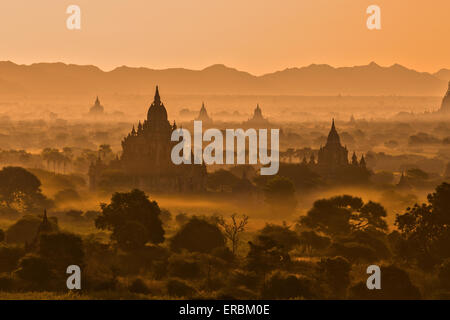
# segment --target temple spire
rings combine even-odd
[[[160,101],[160,97],[158,85],[157,84],[154,98],[155,103],[159,104],[161,100]]]
[[[332,120],[332,126],[329,133],[327,140],[327,145],[334,144],[340,145],[340,139],[336,129],[335,124],[334,117]]]
[[[43,221],[41,222],[45,224],[49,222],[48,221],[47,212],[45,208],[44,210]]]
[[[363,154],[360,161],[360,167],[365,168],[366,168],[366,162]]]
[[[352,165],[353,165],[357,166],[358,164],[358,162],[357,157],[355,152],[353,152],[352,159]]]

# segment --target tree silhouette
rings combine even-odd
[[[46,259],[35,255],[28,255],[19,260],[18,268],[15,272],[19,278],[24,280],[29,283],[29,287],[33,290],[42,291],[47,289],[50,281],[52,278],[52,274],[51,269]]]
[[[260,245],[267,250],[275,248],[286,254],[296,246],[299,244],[299,238],[296,232],[292,231],[286,224],[280,225],[266,224],[264,228],[257,232],[256,237],[255,236],[256,243]]]
[[[67,164],[72,162],[74,156],[72,148],[68,147],[64,147],[62,152],[63,158],[63,171],[64,175],[66,171],[66,166]]]
[[[294,211],[297,205],[297,200],[295,194],[295,188],[291,180],[284,177],[276,176],[269,180],[266,185],[264,189],[265,198],[267,203],[275,210],[279,207],[287,213]]]
[[[387,212],[380,204],[370,201],[366,204],[359,198],[346,195],[326,199],[322,199],[313,203],[313,208],[308,211],[307,215],[300,218],[299,224],[329,235],[349,234],[352,231],[370,229],[378,230],[383,232],[387,230],[387,225],[385,219]]]
[[[401,300],[409,299],[416,300],[421,298],[421,294],[418,288],[412,283],[408,274],[405,270],[393,265],[381,266],[380,270],[381,272],[381,282],[382,290],[367,290],[366,281],[360,282],[352,287],[350,290],[350,299],[361,299],[394,300],[402,299]]]
[[[67,266],[72,265],[77,265],[82,266],[84,255],[82,239],[77,235],[65,232],[53,232],[51,233],[45,233],[40,235],[39,240],[39,250],[38,248],[39,255],[47,261],[50,268],[55,270],[55,274],[61,277],[64,277]]]
[[[145,193],[139,189],[135,189],[127,193],[114,193],[109,204],[101,203],[101,214],[96,218],[95,222],[96,228],[112,230],[111,239],[118,242],[119,246],[128,249],[133,248],[137,245],[143,246],[147,242],[158,244],[164,242],[164,231],[162,227],[162,223],[159,217],[160,211],[158,204],[154,201],[150,201]],[[132,235],[132,233],[138,231],[140,235]]]
[[[322,250],[328,247],[331,243],[330,238],[322,236],[321,236],[314,231],[304,231],[300,233],[299,237],[299,241],[300,243],[303,247],[305,252],[310,255],[316,250]]]
[[[178,232],[172,237],[170,245],[171,249],[177,251],[184,249],[193,252],[201,252],[206,253],[211,252],[216,248],[225,246],[225,238],[218,226],[203,219],[194,216],[188,222],[184,224]]]
[[[415,204],[413,207],[407,208],[405,214],[397,215],[395,224],[398,228],[405,243],[405,247],[413,248],[414,249],[402,252],[407,254],[407,258],[411,258],[417,261],[422,267],[429,268],[433,267],[436,263],[440,263],[444,259],[450,257],[450,184],[443,183],[437,187],[435,192],[427,195],[427,203]]]
[[[99,156],[101,159],[105,161],[105,160],[112,159],[113,155],[113,152],[111,146],[108,144],[103,144],[99,146],[99,151],[98,149]]]
[[[14,205],[19,208],[25,210],[31,210],[36,208],[47,207],[51,206],[51,202],[43,195],[40,188],[41,183],[36,176],[25,169],[20,167],[4,167],[0,172],[0,202],[7,207],[10,208]]]
[[[347,259],[340,257],[336,257],[332,258],[324,258],[320,261],[318,265],[319,271],[319,276],[329,289],[328,295],[332,298],[345,298],[347,289],[350,284],[350,276],[351,266]]]
[[[226,191],[232,191],[233,187],[237,184],[239,183],[240,179],[230,172],[230,171],[222,169],[220,169],[216,171],[209,174],[208,173],[207,182],[208,187],[215,191],[225,192]]]
[[[232,253],[234,254],[236,253],[239,241],[239,234],[244,232],[246,226],[248,222],[248,216],[244,215],[242,216],[241,220],[237,221],[237,214],[235,213],[231,215],[231,222],[227,223],[222,216],[219,221],[219,225],[223,227],[225,237],[232,242]]]

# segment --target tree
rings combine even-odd
[[[68,202],[74,202],[82,200],[78,192],[74,189],[69,188],[60,191],[55,194],[54,199],[56,203],[62,204]]]
[[[291,261],[289,251],[295,247],[298,243],[298,239],[297,234],[284,224],[282,226],[270,224],[268,224],[257,233],[253,242],[249,242],[250,249],[246,258],[246,267],[251,271],[255,272],[263,276],[263,282],[265,285],[266,279],[266,275],[272,270],[284,268],[289,266]]]
[[[51,268],[56,270],[55,272],[57,275],[64,276],[67,266],[72,265],[77,265],[82,266],[84,255],[82,239],[77,235],[65,232],[55,232],[51,233],[47,233],[41,234],[39,238],[39,255],[46,260]]]
[[[67,163],[71,163],[73,159],[74,156],[72,148],[68,147],[64,147],[62,152],[63,158],[63,173],[67,172],[66,171],[66,167]]]
[[[291,230],[286,224],[280,225],[266,224],[264,228],[259,231],[255,237],[256,243],[262,246],[267,250],[275,248],[286,254],[296,246],[299,244],[299,239],[296,232]]]
[[[42,222],[42,218],[35,215],[25,215],[18,220],[6,230],[6,239],[7,243],[15,243],[20,244],[31,243],[35,240],[39,227]],[[49,220],[52,230],[57,230],[58,228],[57,221],[55,217],[51,217],[47,220]]]
[[[20,167],[4,167],[0,172],[0,202],[8,208],[14,207],[14,206],[23,210],[29,210],[51,206],[51,202],[43,195],[40,188],[41,184],[40,180],[36,176],[25,169]]]
[[[274,272],[268,280],[262,291],[262,295],[264,299],[291,299],[295,298],[312,299],[316,296],[313,292],[313,280],[303,277],[299,277],[295,275],[287,274],[277,271],[279,272]]]
[[[47,169],[50,170],[50,163],[53,163],[53,172],[56,173],[58,166],[58,170],[60,164],[63,163],[65,164],[66,159],[63,153],[61,153],[58,149],[48,148],[44,148],[41,153],[41,157],[47,162]]]
[[[300,225],[319,231],[332,236],[343,234],[348,234],[352,231],[359,230],[373,229],[383,232],[387,231],[387,225],[385,218],[387,215],[386,211],[380,204],[370,201],[366,204],[359,198],[346,195],[325,199],[318,200],[313,204],[313,208],[308,211],[306,216],[301,217],[299,220]]]
[[[391,254],[387,244],[386,234],[378,231],[370,230],[359,230],[353,231],[348,235],[336,237],[329,249],[329,252],[335,255],[342,256],[353,262],[357,262],[374,263],[380,260],[389,258]]]
[[[215,191],[225,192],[226,191],[232,191],[235,185],[239,183],[240,179],[233,174],[229,171],[222,169],[216,171],[209,174],[208,173],[207,182],[208,187]]]
[[[34,255],[28,255],[19,260],[18,268],[15,272],[19,278],[24,280],[30,284],[33,290],[45,290],[48,286],[49,283],[52,278],[52,274],[51,269],[48,263],[44,258]]]
[[[242,215],[241,220],[237,221],[237,214],[235,213],[231,215],[231,222],[227,223],[222,216],[219,221],[219,225],[223,227],[225,237],[232,242],[232,253],[235,254],[239,243],[239,237],[240,233],[244,232],[246,226],[248,222],[248,216]]]
[[[7,245],[3,243],[0,246],[0,274],[6,272],[8,273],[13,271],[17,266],[18,261],[25,255],[25,250],[23,246],[17,245]]]
[[[266,185],[264,189],[265,198],[267,203],[274,209],[280,208],[289,213],[293,212],[297,205],[297,200],[295,194],[295,188],[291,180],[284,177],[276,176],[269,180]]]
[[[358,299],[395,300],[402,299],[400,300],[410,299],[414,300],[421,299],[421,294],[418,288],[412,283],[408,274],[405,270],[401,269],[394,265],[387,266],[381,266],[380,270],[381,272],[381,282],[382,290],[367,290],[366,281],[360,282],[352,287],[350,290],[350,299]]]
[[[157,202],[149,200],[147,195],[141,190],[135,189],[130,192],[122,193],[118,192],[114,193],[109,204],[101,203],[101,214],[96,218],[95,223],[96,227],[103,230],[112,230],[111,239],[117,242],[120,247],[127,249],[134,248],[137,246],[142,246],[149,242],[154,244],[158,244],[164,242],[164,232],[160,218],[160,209]],[[139,235],[132,235],[133,232],[139,232]]]
[[[407,251],[407,258],[416,260],[423,268],[432,268],[435,264],[439,263],[443,260],[450,257],[450,184],[443,183],[437,187],[435,192],[427,196],[427,203],[416,204],[412,207],[407,208],[405,214],[397,215],[395,223],[399,230],[402,238],[405,242],[406,246],[413,249]]]
[[[119,227],[115,233],[114,238],[123,249],[127,251],[131,251],[136,249],[143,248],[148,241],[149,237],[147,228],[141,223],[136,221],[127,221],[124,225]]]
[[[450,258],[446,258],[439,267],[438,270],[438,277],[440,284],[441,287],[449,291],[450,289]]]
[[[347,289],[350,284],[350,276],[351,266],[347,259],[338,256],[333,258],[323,258],[318,264],[319,271],[319,275],[324,283],[330,288],[329,293],[330,297],[335,298],[345,298],[346,293]]]
[[[193,252],[210,253],[216,248],[225,246],[225,237],[217,225],[194,216],[188,222],[184,224],[178,232],[172,237],[170,245],[171,249],[175,251],[179,251],[183,249]]]
[[[320,175],[314,172],[311,168],[304,164],[291,164],[281,163],[279,169],[278,176],[282,176],[287,178],[291,180],[297,190],[309,190],[316,187],[321,184],[321,180]]]
[[[315,250],[322,250],[326,248],[330,245],[330,238],[318,235],[315,231],[304,231],[300,233],[299,237],[299,241],[302,246],[303,246],[305,252],[306,251],[310,256],[314,251]]]
[[[114,156],[114,154],[110,145],[108,144],[103,144],[99,146],[99,150],[98,150],[100,158],[105,161],[106,160],[111,160]]]

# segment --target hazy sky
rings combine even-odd
[[[450,68],[450,0],[440,0],[227,0],[24,0],[0,0],[0,60],[10,60],[17,63],[50,62],[58,61],[80,64],[94,64],[106,70],[123,65],[157,68],[180,67],[200,69],[219,62],[257,75],[290,67],[298,67],[316,63],[325,63],[335,66],[346,66],[366,64],[373,60],[382,65],[397,63],[422,71],[434,72],[441,68]],[[366,7],[374,3],[381,7],[382,31],[369,31],[366,26]],[[81,30],[71,31],[66,28],[66,8],[72,3],[80,6],[82,15]]]

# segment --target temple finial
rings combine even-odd
[[[160,102],[160,97],[158,85],[156,87],[155,96],[154,98],[155,102]]]

